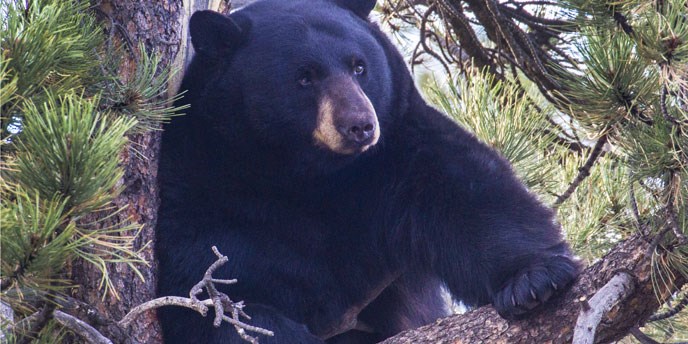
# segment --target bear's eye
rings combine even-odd
[[[312,77],[308,74],[304,74],[300,76],[299,75],[298,81],[299,85],[303,86],[304,87],[310,86],[313,82]]]
[[[354,66],[353,71],[355,75],[361,75],[365,73],[365,67],[362,62],[361,64],[360,62]]]
[[[316,81],[317,77],[317,73],[313,68],[307,67],[302,67],[297,70],[296,79],[297,83],[302,87],[307,87],[312,85]]]

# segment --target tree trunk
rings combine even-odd
[[[612,309],[604,315],[595,335],[595,343],[606,343],[621,339],[634,327],[644,324],[647,320],[671,294],[686,283],[686,278],[679,271],[663,271],[662,274],[673,274],[674,281],[667,280],[670,285],[653,281],[651,267],[651,239],[637,234],[620,243],[600,261],[586,269],[570,288],[547,303],[545,307],[537,311],[526,319],[514,321],[507,321],[500,317],[492,307],[485,306],[461,315],[452,316],[415,330],[406,331],[382,342],[386,344],[436,343],[571,343],[577,319],[582,310],[586,310],[591,306],[587,303],[596,292],[617,274],[626,273],[632,277],[632,287],[626,296],[616,303]]]
[[[101,276],[97,269],[87,262],[79,261],[74,264],[72,271],[74,280],[81,287],[73,290],[72,296],[94,307],[103,318],[113,321],[120,320],[131,308],[155,297],[156,275],[156,266],[153,253],[154,233],[159,202],[156,179],[160,132],[131,135],[129,147],[121,156],[125,173],[122,182],[125,187],[124,191],[114,202],[117,208],[127,208],[112,219],[106,220],[104,224],[132,221],[143,226],[136,243],[136,248],[145,247],[141,255],[150,265],[138,267],[144,278],[140,279],[130,268],[123,264],[110,264],[109,271],[119,299],[111,295],[103,295],[99,285]],[[150,1],[138,0],[103,0],[95,11],[102,15],[103,22],[115,45],[128,51],[120,66],[120,77],[126,80],[136,68],[136,53],[139,42],[143,42],[147,50],[161,57],[161,68],[170,65],[178,54],[182,37],[182,23],[189,19],[184,14],[181,1],[167,0]],[[161,332],[153,311],[138,318],[124,336],[112,324],[96,324],[101,331],[116,341],[136,343],[152,343],[161,342]]]
[[[131,135],[129,147],[121,156],[125,173],[122,182],[125,187],[124,191],[113,203],[118,208],[126,207],[124,211],[109,219],[101,222],[101,226],[129,221],[143,226],[134,248],[144,248],[141,255],[149,265],[138,267],[143,276],[143,281],[127,265],[111,263],[108,267],[118,297],[103,294],[100,286],[101,274],[95,267],[87,262],[79,261],[74,263],[71,270],[72,278],[79,287],[73,289],[71,294],[74,299],[72,313],[79,314],[98,330],[116,342],[133,343],[161,343],[161,331],[154,312],[149,312],[137,318],[130,329],[123,331],[115,325],[132,308],[156,297],[156,264],[154,254],[154,230],[157,220],[157,210],[159,205],[157,181],[157,169],[160,140],[160,131]],[[168,98],[178,91],[184,68],[189,62],[193,51],[188,33],[188,20],[193,12],[206,9],[227,13],[233,2],[224,0],[102,0],[95,8],[114,44],[128,52],[120,65],[120,77],[125,81],[135,71],[138,44],[142,42],[148,51],[160,57],[160,69],[171,66],[174,73],[168,83]],[[235,1],[239,6],[251,1]]]

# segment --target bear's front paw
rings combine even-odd
[[[521,271],[505,283],[502,288],[493,296],[493,305],[501,316],[507,319],[516,319],[545,302],[557,291],[568,285],[578,274],[580,270],[580,264],[568,256],[558,255],[550,257],[543,261],[539,261],[528,268]]]

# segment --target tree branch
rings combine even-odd
[[[648,320],[650,322],[667,319],[677,314],[683,310],[688,304],[688,292],[686,292],[678,303],[665,312],[652,315]]]
[[[638,327],[635,327],[631,329],[630,333],[642,344],[661,344],[656,341],[655,341],[651,338],[642,332]]]
[[[233,325],[240,336],[245,340],[252,343],[257,343],[257,339],[248,335],[246,331],[272,336],[274,335],[272,331],[244,323],[239,318],[251,319],[243,310],[243,302],[234,302],[225,294],[216,289],[215,284],[236,284],[236,279],[226,280],[213,278],[213,273],[228,261],[227,257],[222,255],[213,245],[212,249],[218,258],[206,271],[202,280],[193,287],[190,292],[190,297],[166,296],[148,301],[133,308],[117,323],[105,323],[95,309],[77,300],[66,298],[61,303],[47,302],[41,310],[12,326],[8,330],[14,332],[18,328],[27,329],[22,331],[23,336],[22,341],[27,342],[31,340],[30,336],[40,330],[51,317],[63,326],[72,330],[92,344],[113,344],[112,340],[103,335],[104,332],[117,340],[123,340],[118,332],[126,333],[126,331],[138,317],[147,312],[163,306],[178,306],[192,309],[206,317],[208,307],[214,307],[215,311],[214,326],[219,327],[223,321]],[[76,316],[56,309],[58,305],[77,313],[81,316],[85,313],[97,313],[88,315],[88,318],[100,325],[110,325],[117,330],[112,333],[111,328],[103,327],[100,331]],[[199,300],[195,297],[205,290],[211,298],[204,300]],[[230,316],[224,313],[229,312]],[[0,333],[0,338],[4,333]]]
[[[112,341],[104,336],[94,328],[85,322],[62,311],[56,310],[53,314],[53,318],[64,327],[68,328],[81,336],[90,344],[112,344]]]
[[[117,324],[121,327],[126,329],[132,322],[134,320],[141,314],[154,309],[165,306],[179,306],[189,308],[199,313],[205,317],[208,311],[208,307],[213,305],[211,300],[199,301],[184,297],[172,296],[167,296],[154,299],[146,302],[135,307],[120,320]]]
[[[590,175],[590,170],[599,156],[602,154],[604,145],[606,144],[608,138],[606,133],[603,136],[599,138],[585,164],[579,169],[579,173],[576,177],[571,183],[567,189],[563,194],[559,195],[553,204],[553,208],[557,208],[565,201],[570,197],[582,181]]]
[[[472,57],[475,64],[479,69],[486,68],[499,80],[503,79],[503,76],[492,62],[488,54],[478,38],[468,19],[463,13],[461,6],[455,4],[448,0],[437,0],[443,20],[448,23],[454,34],[458,37],[461,48],[465,51]]]
[[[252,343],[257,343],[257,338],[248,335],[246,331],[258,333],[270,336],[275,334],[271,331],[244,323],[239,319],[242,317],[247,319],[251,319],[243,310],[244,305],[243,302],[234,302],[225,294],[217,290],[214,284],[233,284],[237,282],[237,279],[226,280],[213,278],[213,273],[220,267],[228,262],[228,257],[223,255],[213,245],[212,250],[218,258],[206,271],[202,280],[191,289],[189,298],[170,296],[158,298],[144,303],[134,308],[123,318],[118,323],[119,326],[125,329],[132,324],[133,320],[145,312],[164,306],[178,306],[190,308],[205,316],[208,310],[208,306],[212,306],[215,311],[214,326],[219,327],[223,321],[233,325],[242,339]],[[204,288],[210,299],[202,300],[198,300],[196,296],[204,292]],[[227,310],[231,311],[231,317],[224,314]]]
[[[604,286],[588,301],[581,301],[584,306],[582,307],[576,323],[572,344],[593,344],[595,341],[595,336],[597,328],[601,321],[603,316],[607,314],[611,309],[633,292],[634,286],[633,281],[633,277],[623,271],[616,275]]]
[[[684,124],[688,124],[688,121],[680,121],[668,113],[667,104],[666,104],[668,92],[667,88],[666,83],[663,83],[661,88],[660,95],[660,110],[664,118],[668,121],[673,125],[678,126]]]
[[[27,325],[27,330],[20,333],[20,337],[17,341],[18,344],[28,344],[33,341],[33,336],[38,334],[48,323],[53,316],[54,311],[56,306],[54,302],[52,302],[52,298],[53,297],[49,296],[39,311],[28,317],[25,320],[31,319],[25,322]]]
[[[429,342],[476,343],[570,343],[573,337],[574,325],[584,304],[580,301],[590,299],[615,276],[622,272],[634,277],[635,288],[609,312],[604,315],[595,335],[595,343],[607,343],[624,338],[632,328],[646,322],[667,299],[686,282],[686,276],[679,271],[667,271],[677,277],[673,285],[659,284],[653,290],[652,264],[646,253],[650,244],[639,232],[621,242],[604,257],[595,264],[585,269],[575,282],[561,294],[555,296],[546,304],[533,312],[528,318],[510,321],[501,318],[491,306],[485,306],[461,315],[455,315],[417,329],[404,332],[386,340],[383,344],[401,344]],[[667,254],[663,251],[657,251],[659,255]]]

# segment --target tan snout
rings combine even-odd
[[[316,145],[340,154],[353,154],[363,152],[377,143],[380,135],[379,123],[374,109],[371,102],[357,83],[348,75],[329,77],[323,84],[319,102],[317,125],[313,133],[313,137]]]

